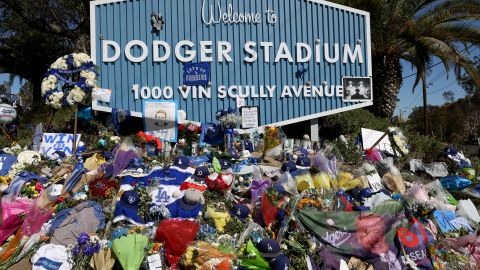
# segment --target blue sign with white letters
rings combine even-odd
[[[237,101],[242,99],[244,106],[258,106],[259,126],[288,124],[312,119],[331,114],[372,105],[371,100],[344,100],[342,77],[372,77],[372,69],[370,33],[370,13],[322,0],[91,0],[91,57],[100,70],[98,88],[113,90],[109,102],[94,100],[92,106],[94,110],[110,111],[114,108],[129,110],[132,116],[142,117],[146,100],[169,100],[178,102],[178,110],[184,111],[187,121],[206,123],[215,122],[215,112],[237,107]],[[363,85],[364,93],[372,93],[371,85]]]
[[[206,86],[209,84],[210,80],[210,67],[209,63],[187,63],[184,65],[183,72],[184,84],[188,86],[202,86],[200,85]]]

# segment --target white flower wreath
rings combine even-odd
[[[46,104],[56,109],[60,109],[64,106],[72,106],[83,101],[86,95],[86,93],[92,90],[96,83],[96,75],[95,66],[88,55],[84,53],[73,53],[59,58],[51,65],[47,73],[47,76],[43,79],[41,87],[42,96]],[[78,77],[78,81],[73,81],[73,78]]]

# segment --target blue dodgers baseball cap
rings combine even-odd
[[[242,220],[245,220],[248,216],[250,214],[250,210],[248,207],[248,206],[241,204],[235,204],[230,210],[230,214]]]
[[[221,166],[221,169],[224,170],[231,168],[231,166],[230,162],[225,159],[220,159],[219,162]]]
[[[258,249],[263,257],[267,259],[277,257],[281,252],[280,246],[278,242],[273,239],[269,238],[263,238],[258,245]]]
[[[292,173],[296,171],[297,169],[297,167],[295,163],[296,162],[290,161],[283,163],[281,169],[282,172],[288,172]]]
[[[272,259],[269,263],[271,269],[274,270],[288,270],[289,268],[289,264],[290,262],[288,257],[282,253],[278,256]]]
[[[184,169],[188,168],[190,161],[186,156],[180,156],[176,158],[173,165],[182,169]]]
[[[133,190],[128,191],[124,191],[122,195],[119,202],[117,203],[114,216],[115,216],[114,221],[115,222],[122,220],[126,220],[134,224],[143,224],[144,222],[142,218],[138,214],[139,205],[140,199],[139,194]]]
[[[205,178],[209,176],[210,174],[210,173],[209,169],[205,166],[199,166],[195,171],[193,176],[191,177],[198,181],[205,181]]]
[[[311,165],[311,159],[308,157],[301,157],[297,159],[296,166],[301,169],[309,169]]]

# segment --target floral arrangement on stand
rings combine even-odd
[[[45,103],[55,109],[59,109],[66,106],[73,106],[83,101],[87,92],[91,91],[95,86],[96,82],[96,74],[95,65],[87,54],[83,53],[73,53],[59,58],[51,65],[47,72],[47,76],[42,80],[41,90],[42,96],[45,101]]]
[[[233,129],[237,127],[241,122],[241,117],[239,113],[234,109],[228,108],[230,109],[224,110],[218,110],[215,116],[221,127],[224,132],[224,146],[225,150],[231,149],[233,146]]]
[[[178,125],[178,138],[180,138],[178,141],[177,145],[183,149],[184,153],[184,154],[189,155],[194,154],[193,149],[194,151],[194,144],[199,142],[200,135],[202,131],[202,128],[192,123],[184,123]]]
[[[74,265],[76,269],[86,269],[90,268],[89,265],[91,259],[93,255],[100,252],[100,250],[105,249],[111,247],[111,242],[107,240],[101,240],[98,236],[94,235],[90,235],[86,233],[81,233],[77,240],[77,244],[68,246],[68,250],[71,256]]]

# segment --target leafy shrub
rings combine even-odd
[[[338,140],[334,142],[334,146],[332,150],[332,153],[338,158],[342,158],[345,163],[349,163],[359,165],[357,164],[361,164],[362,160],[362,154],[358,147],[356,146],[352,140],[347,140],[347,141],[346,145],[344,142]]]
[[[358,109],[328,116],[322,119],[322,127],[323,127],[337,133],[337,135],[345,134],[356,134],[360,133],[361,128],[375,129],[381,131],[386,131],[391,124],[386,118],[381,118],[375,117],[375,115],[368,111],[363,109]]]
[[[423,162],[428,163],[432,162],[437,161],[443,150],[446,144],[431,137],[422,135],[414,134],[407,134],[408,139],[411,147],[410,154],[407,156],[411,159],[421,159]]]

